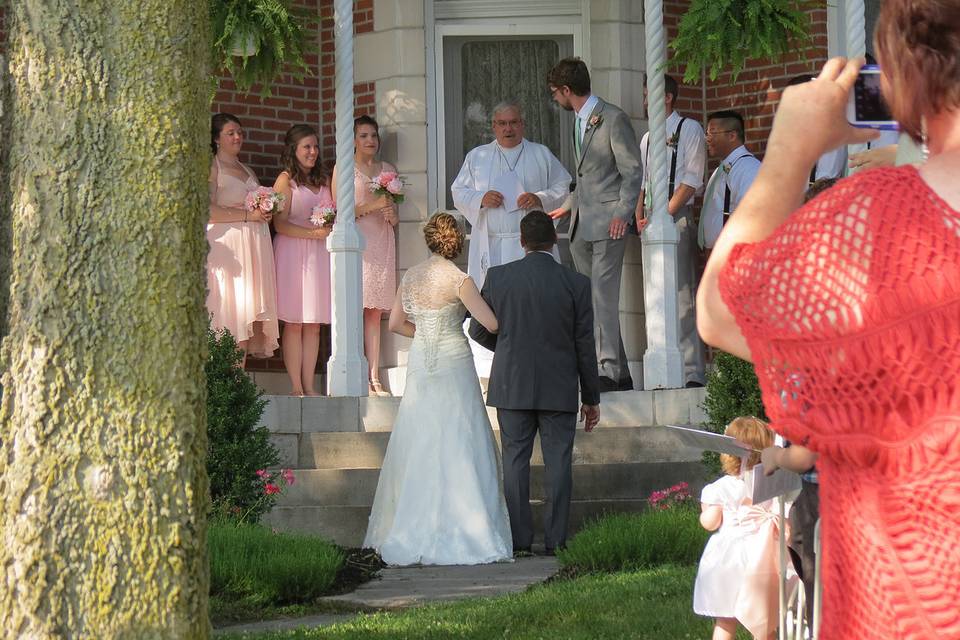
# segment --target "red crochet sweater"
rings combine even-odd
[[[913,167],[869,171],[846,179],[798,210],[763,243],[737,245],[720,277],[720,291],[749,344],[762,389],[765,408],[777,432],[819,453],[824,604],[820,639],[960,639],[960,215],[931,190]]]

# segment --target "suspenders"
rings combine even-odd
[[[817,165],[815,164],[811,170],[808,182],[808,186],[812,185],[816,181],[817,177]]]
[[[725,185],[724,202],[722,216],[722,222],[724,226],[729,218],[731,213],[730,209],[731,201],[731,192],[727,180],[725,180]],[[728,175],[732,174],[732,170],[735,165],[740,160],[746,157],[755,157],[751,154],[748,153],[736,159],[731,165],[731,169]]]
[[[670,173],[668,187],[668,200],[673,196],[675,188],[675,181],[677,162],[677,147],[679,146],[680,134],[684,121],[688,118],[682,117],[672,137],[676,142],[672,149],[672,153],[670,169]],[[649,144],[648,146],[648,154],[649,152]]]

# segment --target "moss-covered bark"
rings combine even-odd
[[[4,393],[0,418],[0,635],[5,638],[204,638],[208,635],[205,515],[208,506],[205,455],[203,360],[205,345],[204,282],[209,56],[207,3],[194,0],[21,0],[8,5],[11,124],[5,180],[12,223],[9,330],[2,347]]]

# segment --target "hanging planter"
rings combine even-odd
[[[235,32],[232,36],[229,51],[230,55],[236,57],[249,57],[257,54],[259,48],[259,44],[256,36],[252,33],[247,33]]]
[[[213,54],[216,67],[227,69],[240,91],[249,92],[255,85],[259,85],[261,95],[271,96],[270,86],[281,74],[289,74],[300,80],[310,71],[303,56],[315,49],[309,38],[314,31],[307,28],[310,21],[316,18],[292,6],[292,0],[209,0],[212,26],[214,31]]]
[[[766,59],[775,61],[789,51],[801,50],[810,41],[808,9],[814,5],[808,0],[692,0],[679,25],[678,35],[669,45],[674,51],[670,66],[685,66],[684,82],[699,82],[701,69],[707,69],[711,80],[715,80],[722,70],[730,69],[734,81],[748,59]]]

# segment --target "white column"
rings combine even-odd
[[[365,396],[368,392],[368,364],[363,352],[362,307],[362,277],[361,254],[363,243],[355,222],[354,165],[354,135],[353,4],[352,0],[336,0],[334,12],[335,28],[336,144],[336,163],[338,170],[337,195],[337,221],[326,243],[331,257],[332,313],[332,353],[327,365],[327,393],[331,396]]]
[[[846,56],[850,58],[863,57],[866,51],[866,40],[865,9],[863,0],[844,0],[844,21],[846,29]],[[848,145],[848,156],[866,149],[866,144]]]
[[[652,204],[651,220],[642,236],[645,310],[647,337],[647,348],[643,360],[645,389],[672,388],[683,387],[683,361],[679,346],[679,329],[677,271],[677,251],[678,237],[673,220],[667,209],[668,202],[665,91],[663,70],[666,54],[665,31],[663,27],[662,0],[646,0],[645,7],[646,60],[649,122],[649,151],[648,170],[651,176]]]

